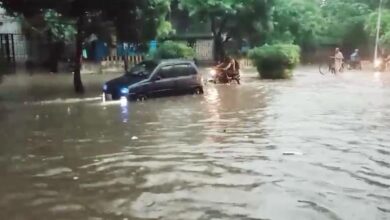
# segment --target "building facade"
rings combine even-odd
[[[16,18],[11,17],[7,16],[4,9],[0,8],[0,56],[3,61],[3,65],[13,65],[17,63],[24,63],[27,59],[27,43],[25,38],[22,32],[22,26],[20,21]]]

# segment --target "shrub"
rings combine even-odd
[[[195,53],[194,49],[190,47],[183,43],[181,43],[170,41],[166,41],[162,43],[153,55],[152,57],[154,58],[161,59],[173,59],[180,58],[189,59],[193,59],[195,55]]]
[[[259,47],[251,49],[248,54],[250,58],[256,66],[261,78],[266,79],[284,79],[292,77],[292,71],[299,62],[300,60],[300,50],[299,46],[291,44],[275,44],[273,45],[266,45]]]

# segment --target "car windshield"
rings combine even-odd
[[[126,73],[126,76],[137,76],[148,77],[153,71],[156,68],[157,64],[156,62],[152,61],[144,61],[134,66],[130,71]]]

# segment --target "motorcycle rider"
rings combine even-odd
[[[361,59],[359,53],[359,49],[355,49],[354,53],[353,54],[352,53],[350,57],[351,63],[351,68],[354,69],[361,69]]]
[[[216,69],[220,70],[222,75],[223,74],[225,75],[224,77],[226,80],[227,82],[229,77],[237,81],[238,84],[240,84],[240,82],[237,76],[238,74],[239,76],[239,63],[233,58],[229,56],[225,57],[224,61],[216,66]]]

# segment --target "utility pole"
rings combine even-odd
[[[377,62],[378,58],[379,41],[380,30],[381,24],[382,7],[382,4],[383,0],[380,0],[379,5],[378,11],[377,28],[376,39],[375,46],[374,59],[374,63]]]

